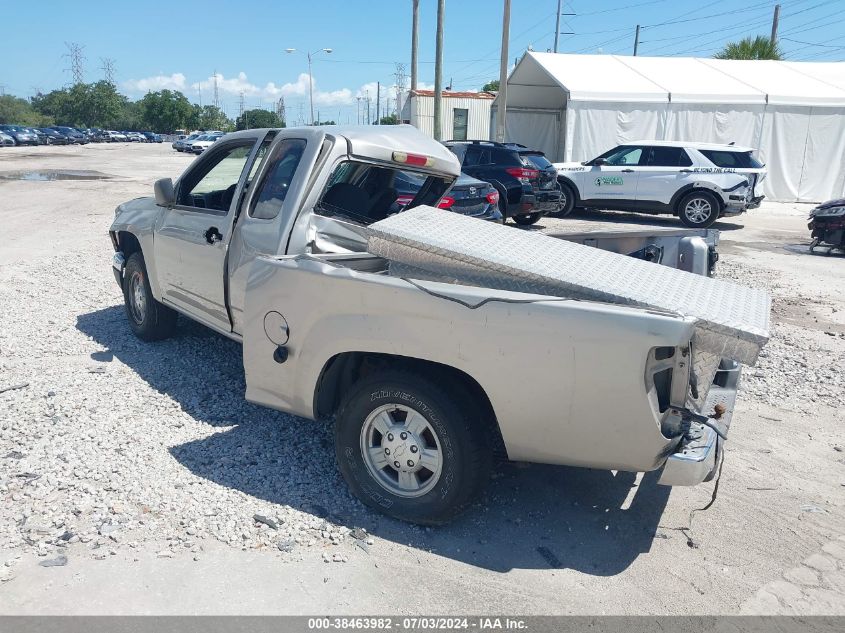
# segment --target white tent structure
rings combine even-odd
[[[509,76],[505,139],[540,149],[557,162],[589,159],[618,144],[643,139],[730,143],[757,148],[769,171],[763,193],[772,200],[814,202],[845,196],[845,62],[826,63],[726,60],[703,58],[635,57],[604,55],[577,55],[528,52],[519,62]],[[494,100],[490,138],[494,138],[496,104]]]

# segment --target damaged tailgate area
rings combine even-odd
[[[769,338],[771,299],[765,291],[664,266],[537,233],[474,220],[423,206],[393,216],[369,226],[368,252],[388,260],[390,275],[406,278],[449,282],[536,294],[625,305],[666,312],[696,320],[690,353],[689,384],[683,408],[685,442],[689,459],[702,459],[698,467],[710,469],[717,451],[710,449],[726,435],[738,381],[740,364],[753,366]]]

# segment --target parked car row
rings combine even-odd
[[[2,124],[0,128],[0,146],[17,145],[53,145],[86,144],[90,142],[163,142],[162,136],[153,132],[121,131],[104,130],[96,128],[75,128],[67,126],[52,126],[39,128],[7,124]]]
[[[207,131],[203,132],[196,132],[189,135],[180,135],[172,144],[172,148],[180,152],[200,154],[225,135],[223,131]]]

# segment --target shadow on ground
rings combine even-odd
[[[676,216],[668,215],[655,215],[640,213],[631,213],[619,211],[601,211],[578,209],[568,216],[562,217],[557,214],[550,214],[550,217],[562,220],[569,218],[576,220],[585,220],[606,223],[649,226],[676,229],[688,229]],[[730,231],[742,229],[745,225],[736,223],[730,218],[722,218],[713,224],[710,228],[717,229],[721,231]],[[544,229],[542,219],[531,228]]]
[[[330,425],[308,421],[247,403],[243,398],[244,382],[240,346],[201,326],[180,318],[179,332],[173,339],[153,344],[140,342],[130,334],[122,307],[116,306],[78,316],[77,328],[108,350],[96,353],[102,360],[113,356],[131,368],[154,389],[170,397],[199,422],[228,429],[170,449],[174,458],[196,475],[271,503],[290,505],[348,527],[362,527],[382,538],[477,566],[502,572],[515,568],[569,568],[594,575],[609,576],[622,572],[642,553],[650,549],[671,489],[656,485],[656,473],[646,474],[638,484],[633,474],[549,466],[501,463],[483,498],[451,524],[426,530],[390,519],[369,510],[351,498],[335,467]]]

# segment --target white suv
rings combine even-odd
[[[685,225],[696,228],[711,226],[720,216],[738,215],[748,209],[758,207],[763,196],[755,194],[755,188],[765,178],[766,169],[754,156],[755,149],[730,145],[661,141],[638,141],[618,146],[591,160],[580,163],[555,163],[564,197],[560,211],[565,216],[576,207],[585,207],[677,215]]]

